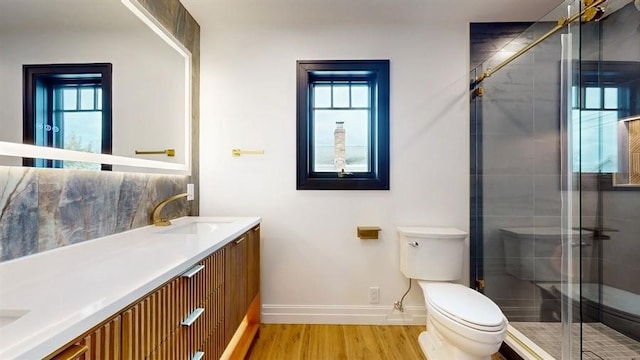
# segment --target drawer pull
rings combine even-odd
[[[195,353],[191,359],[192,360],[201,360],[204,356],[204,352],[200,351],[199,351]]]
[[[260,230],[260,226],[256,226],[254,229],[254,232],[256,232]]]
[[[72,360],[87,352],[89,349],[88,345],[84,344],[82,345],[73,345],[68,348],[63,352],[54,358],[54,360]]]
[[[234,242],[236,245],[241,243],[247,238],[244,236]]]
[[[201,264],[197,264],[199,265],[196,265],[182,274],[181,276],[186,278],[190,278],[192,277],[202,270],[205,266]]]
[[[186,326],[191,326],[203,313],[205,309],[203,308],[196,308],[192,313],[187,316],[181,323],[181,325]]]

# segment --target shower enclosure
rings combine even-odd
[[[525,358],[588,359],[640,359],[640,1],[622,0],[566,1],[510,41],[471,72],[471,229],[472,283],[500,306],[511,323],[506,343]],[[506,60],[526,46],[531,47],[502,68]]]

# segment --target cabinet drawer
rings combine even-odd
[[[224,262],[226,249],[224,248],[217,251],[200,262],[204,267],[201,278],[196,279],[194,286],[199,287],[197,303],[200,304],[204,303],[212,294],[224,284]]]
[[[190,311],[190,305],[188,299],[189,289],[183,278],[177,277],[127,310],[122,313],[122,324],[123,360],[142,359],[150,354],[175,330]]]
[[[182,325],[178,328],[148,356],[148,359],[156,360],[175,359],[191,359],[194,354],[199,351],[198,347],[200,335],[199,327],[201,328],[204,321],[205,314],[209,313],[205,310],[201,316],[190,326],[186,326]]]
[[[220,293],[216,305],[219,318],[217,318],[204,342],[200,347],[205,353],[205,359],[219,359],[225,350],[226,346],[227,346],[224,322],[224,297],[222,293]]]
[[[222,291],[224,278],[224,251],[220,250],[199,262],[158,290],[144,298],[135,305],[123,313],[123,344],[124,360],[144,358],[154,352],[161,344],[165,343],[169,336],[181,328],[181,323],[192,311],[203,306],[212,295]],[[202,321],[198,321],[193,324],[194,328],[202,326]],[[203,316],[207,317],[211,316],[206,310]]]
[[[199,352],[204,352],[203,358],[217,359],[222,353],[225,347],[224,328],[224,299],[223,288],[221,285],[218,290],[213,292],[192,314],[199,314],[196,319],[195,315],[190,318],[188,316],[183,319],[188,325],[181,325],[149,355],[150,359],[164,360],[165,359],[192,359]]]

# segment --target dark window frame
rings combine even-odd
[[[112,154],[112,63],[84,63],[82,64],[47,64],[23,65],[23,143],[35,145],[35,120],[37,111],[36,106],[36,94],[41,83],[47,82],[46,87],[53,87],[59,84],[70,81],[78,83],[82,83],[96,81],[89,79],[83,79],[83,75],[90,74],[100,74],[102,93],[102,111],[103,117],[101,154]],[[62,167],[62,161],[45,159],[44,163],[46,168],[57,168]],[[36,167],[36,158],[23,158],[23,166]],[[111,170],[113,166],[106,164],[101,164],[101,170]],[[47,103],[52,104],[51,94],[47,94]],[[51,105],[47,105],[46,113],[52,112]]]
[[[390,160],[390,128],[389,124],[390,92],[389,60],[306,60],[297,62],[297,190],[389,190],[390,186],[389,166]],[[365,81],[371,83],[372,94],[371,100],[369,172],[340,173],[336,172],[314,172],[312,168],[313,156],[313,130],[311,124],[313,107],[311,103],[312,99],[312,86],[315,81],[346,81],[344,80]]]

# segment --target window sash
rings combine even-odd
[[[310,81],[308,87],[309,94],[308,113],[309,135],[309,174],[314,177],[323,178],[332,178],[348,176],[352,176],[362,178],[372,178],[376,176],[374,167],[376,159],[375,139],[376,131],[375,127],[376,121],[376,114],[375,109],[376,97],[375,90],[376,88],[375,77],[370,75],[365,77],[358,75],[333,74],[330,76],[316,76],[315,79]],[[365,110],[368,112],[367,116],[366,141],[365,148],[366,156],[365,171],[355,171],[352,165],[350,170],[345,168],[344,173],[338,174],[338,171],[332,170],[321,170],[316,167],[319,155],[317,151],[320,146],[314,142],[316,138],[315,132],[317,124],[316,115],[318,110],[336,111]],[[352,91],[352,86],[366,86],[368,91],[367,106],[363,107],[353,106]],[[333,88],[336,86],[349,86],[348,96],[349,98],[349,106],[334,106],[334,93]],[[315,92],[317,86],[326,86],[330,88],[330,106],[316,106],[316,99]]]

